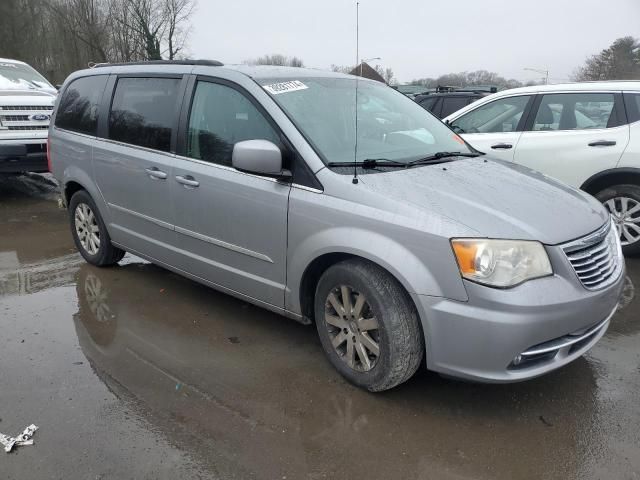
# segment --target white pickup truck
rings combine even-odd
[[[0,58],[0,173],[33,172],[44,172],[48,170],[47,161],[47,140],[49,123],[57,92],[55,88],[41,75],[26,63],[14,60]]]

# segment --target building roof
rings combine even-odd
[[[386,83],[385,79],[373,68],[365,62],[364,61],[349,72],[350,74],[373,80],[380,81],[378,82]]]

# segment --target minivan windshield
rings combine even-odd
[[[55,91],[55,88],[42,76],[38,72],[28,65],[17,63],[0,61],[0,90],[42,90]]]
[[[332,164],[339,163],[361,162],[371,160],[409,163],[443,152],[472,153],[468,146],[452,131],[424,109],[406,96],[379,82],[363,80],[358,81],[357,108],[357,154],[354,154],[356,145],[356,82],[355,78],[325,77],[303,77],[299,79],[294,78],[262,79],[258,81],[291,119],[319,154],[324,162]]]

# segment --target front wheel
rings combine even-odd
[[[392,388],[409,379],[418,368],[423,358],[424,341],[416,311],[409,296],[394,278],[378,266],[362,260],[347,260],[332,266],[322,275],[317,285],[314,310],[317,330],[326,355],[334,367],[350,382],[369,391],[382,391]]]
[[[596,198],[601,201],[608,210],[612,217],[619,233],[623,251],[625,255],[636,255],[640,253],[640,187],[635,185],[616,185],[608,188],[596,194]]]

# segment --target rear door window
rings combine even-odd
[[[82,77],[75,80],[65,89],[56,113],[55,126],[59,128],[95,136],[96,132],[99,110],[99,106],[108,77],[107,75]]]
[[[109,139],[166,152],[170,151],[173,128],[177,118],[179,104],[178,95],[181,79],[177,78],[128,78],[118,78],[112,103],[109,119]]]
[[[544,95],[540,104],[532,127],[533,131],[557,130],[595,129],[603,129],[608,127],[612,121],[616,121],[614,93],[563,93]]]
[[[442,118],[446,117],[451,114],[455,112],[468,105],[469,101],[469,97],[463,96],[452,96],[450,97],[445,97],[443,100],[443,105],[441,115]]]
[[[437,97],[429,97],[422,100],[421,100],[419,104],[424,108],[429,111],[432,111],[437,99]]]
[[[441,118],[442,118],[441,111],[442,104],[443,98],[441,97],[435,97],[435,101],[430,110],[436,117]]]

